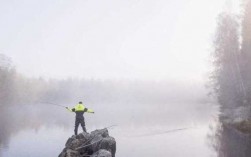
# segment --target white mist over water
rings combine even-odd
[[[209,124],[216,112],[216,108],[208,108],[207,112],[200,115],[194,104],[187,104],[190,106],[190,110],[185,110],[194,116],[186,115],[179,117],[178,107],[176,111],[173,109],[169,111],[166,110],[164,115],[153,107],[152,108],[152,112],[147,113],[143,111],[141,114],[131,114],[132,110],[128,110],[124,109],[125,114],[120,113],[120,117],[115,114],[111,114],[108,108],[103,110],[104,114],[98,109],[94,115],[85,115],[87,129],[89,132],[98,129],[114,124],[119,125],[109,129],[109,134],[117,140],[117,151],[116,156],[125,157],[129,155],[133,157],[142,156],[148,157],[157,156],[163,157],[170,156],[181,157],[185,155],[191,157],[197,157],[201,156],[206,157],[213,157],[214,152],[207,143],[208,143],[207,135],[209,132]],[[37,116],[34,115],[30,118],[35,120],[28,123],[25,129],[20,128],[19,132],[14,132],[9,135],[8,145],[1,150],[2,156],[0,157],[10,157],[17,156],[21,157],[34,156],[40,157],[47,156],[57,156],[62,150],[67,139],[72,136],[74,125],[74,114],[67,111],[62,108],[53,107],[49,108],[54,111],[48,114],[48,112],[46,117],[42,117],[47,112],[48,106],[41,107],[41,116],[39,113],[40,121],[36,122]],[[169,130],[184,128],[187,127],[190,129],[177,131],[176,132],[164,133]],[[53,122],[49,120],[54,116],[57,116]],[[159,119],[165,119],[162,123]],[[80,127],[78,131],[82,131]],[[54,112],[58,113],[55,115]],[[169,115],[167,118],[166,114]]]
[[[131,135],[140,134],[143,132],[148,132],[155,129],[151,127],[139,128],[130,129],[117,127],[109,130],[110,135],[116,138],[117,146],[117,151],[116,156],[126,157],[129,156],[136,157],[140,156],[149,157],[155,156],[164,157],[168,156],[183,157],[185,155],[189,157],[217,157],[213,151],[207,144],[208,125],[203,126],[187,130],[181,131],[165,134],[150,136],[140,137],[130,137]],[[2,157],[10,157],[17,156],[21,157],[34,156],[38,157],[51,156],[57,156],[61,152],[68,137],[70,137],[72,133],[72,129],[64,129],[56,127],[49,128],[43,127],[37,131],[33,130],[27,130],[19,132],[17,135],[13,136],[8,148],[4,148],[2,152]],[[168,129],[163,127],[162,130]],[[149,128],[146,130],[144,129]]]

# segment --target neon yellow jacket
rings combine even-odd
[[[91,109],[86,108],[83,104],[78,104],[73,108],[71,109],[67,107],[68,110],[72,112],[75,112],[76,114],[76,118],[83,118],[83,116],[84,112],[93,113],[95,112]]]
[[[69,111],[74,112],[82,111],[90,113],[94,113],[95,112],[91,109],[86,108],[83,104],[77,104],[74,108],[70,109],[68,108]]]

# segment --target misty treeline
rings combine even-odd
[[[251,105],[251,2],[247,1],[242,11],[242,16],[234,14],[229,10],[220,14],[218,18],[218,25],[216,34],[214,42],[214,61],[213,59],[214,67],[214,72],[211,78],[216,95],[220,104],[221,118],[228,121],[242,120],[247,119],[251,117],[250,107]]]
[[[219,120],[211,137],[212,145],[215,149],[218,157],[245,157],[250,156],[250,139],[242,133],[235,130],[237,124],[243,124],[251,119],[251,114],[251,1],[249,0],[243,3],[241,14],[238,15],[233,13],[230,9],[219,15],[217,29],[214,44],[214,72],[210,79],[213,86],[214,92],[216,94],[220,108]],[[250,126],[241,126],[246,128]]]
[[[183,83],[179,82],[158,81],[122,80],[110,80],[88,79],[76,79],[72,78],[59,80],[54,79],[32,78],[28,78],[17,72],[11,62],[11,59],[1,53],[1,59],[0,84],[1,88],[0,93],[0,104],[4,105],[11,104],[35,104],[45,102],[64,104],[74,104],[81,100],[88,103],[120,103],[125,104],[129,103],[146,104],[164,104],[172,102],[202,103],[207,102],[206,93],[205,89],[201,85],[200,83],[188,81]]]

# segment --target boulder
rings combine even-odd
[[[112,156],[111,152],[103,149],[100,149],[100,150],[94,153],[91,157],[112,157]]]
[[[239,123],[235,123],[231,124],[227,123],[222,123],[221,130],[220,134],[217,137],[220,143],[218,143],[217,148],[219,157],[250,157],[251,155],[251,136],[250,123],[245,122],[241,122]]]
[[[58,157],[85,157],[83,156],[90,157],[115,157],[116,149],[116,142],[114,138],[110,136],[109,135],[108,129],[104,128],[106,129],[101,129],[93,131],[89,133],[84,132],[77,135],[76,136],[74,135],[68,139],[63,150],[59,155]]]

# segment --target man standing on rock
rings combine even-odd
[[[76,136],[78,132],[78,128],[79,124],[81,124],[83,131],[86,132],[85,122],[83,114],[86,112],[90,113],[94,113],[95,112],[91,109],[86,108],[81,101],[75,106],[75,107],[71,109],[67,107],[65,108],[72,112],[75,112],[76,114],[75,123],[75,127],[74,132]]]

